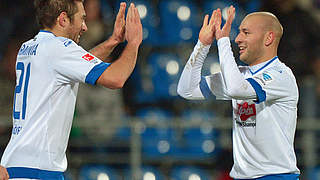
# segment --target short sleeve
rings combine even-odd
[[[62,83],[79,82],[88,83],[94,85],[102,73],[107,69],[110,64],[102,62],[102,61],[93,55],[86,51],[71,40],[66,39],[65,42],[59,43],[57,44],[55,53],[58,53],[55,55],[53,55],[53,59],[50,60],[53,70],[56,72],[58,81]]]

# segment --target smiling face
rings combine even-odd
[[[239,54],[240,52],[240,60],[244,62],[249,65],[254,65],[260,59],[264,56],[265,52],[265,43],[264,43],[266,32],[263,27],[264,26],[262,20],[261,22],[261,17],[257,16],[247,16],[242,22],[239,28],[240,31],[238,35],[235,40],[238,45],[240,49]]]
[[[77,12],[74,16],[68,27],[66,28],[67,36],[68,38],[73,40],[74,42],[79,43],[80,39],[81,36],[83,32],[87,31],[88,28],[87,27],[85,22],[86,14],[83,5],[84,4],[80,1],[76,1],[78,11]]]

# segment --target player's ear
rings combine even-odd
[[[70,23],[69,17],[68,17],[66,12],[61,12],[59,16],[57,18],[57,22],[60,26],[65,27]]]
[[[265,40],[265,46],[269,46],[274,42],[275,38],[275,33],[273,31],[269,31],[266,33]]]

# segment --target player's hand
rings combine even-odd
[[[230,33],[231,29],[231,26],[234,19],[235,13],[235,8],[231,5],[228,9],[227,14],[228,16],[226,22],[221,30],[221,12],[219,8],[217,11],[217,16],[215,24],[216,34],[216,38],[217,40],[223,37],[228,37]]]
[[[128,44],[132,44],[136,46],[138,46],[141,44],[143,35],[142,30],[142,26],[139,13],[137,9],[133,3],[131,3],[127,13],[126,22],[125,33],[125,37],[128,42]]]
[[[9,175],[5,167],[1,166],[0,167],[0,180],[8,180],[9,179]]]
[[[124,41],[125,39],[125,16],[126,4],[125,2],[121,2],[120,5],[120,7],[115,21],[113,33],[111,37],[112,38],[118,43],[120,43]]]
[[[218,17],[216,17],[217,12],[215,9],[212,13],[210,20],[209,19],[209,15],[205,15],[203,22],[203,24],[199,34],[199,39],[203,45],[208,45],[212,44],[213,41],[215,36],[215,27],[214,23],[217,22],[214,20]]]

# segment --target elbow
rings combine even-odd
[[[119,89],[123,88],[124,84],[125,84],[125,80],[119,79],[115,79],[111,81],[110,81],[107,86],[104,86],[109,88],[112,89]]]
[[[240,93],[242,92],[238,89],[236,88],[231,88],[227,90],[227,96],[232,97],[230,98],[235,98],[236,99],[244,95]]]
[[[104,78],[99,81],[98,80],[98,84],[99,84],[107,88],[112,89],[119,89],[123,88],[124,84],[125,84],[125,80],[124,80],[120,78],[116,78],[112,77],[114,78]]]
[[[183,98],[186,99],[190,99],[188,100],[192,99],[191,96],[192,98],[192,94],[188,93],[182,88],[179,86],[177,88],[177,94]]]

